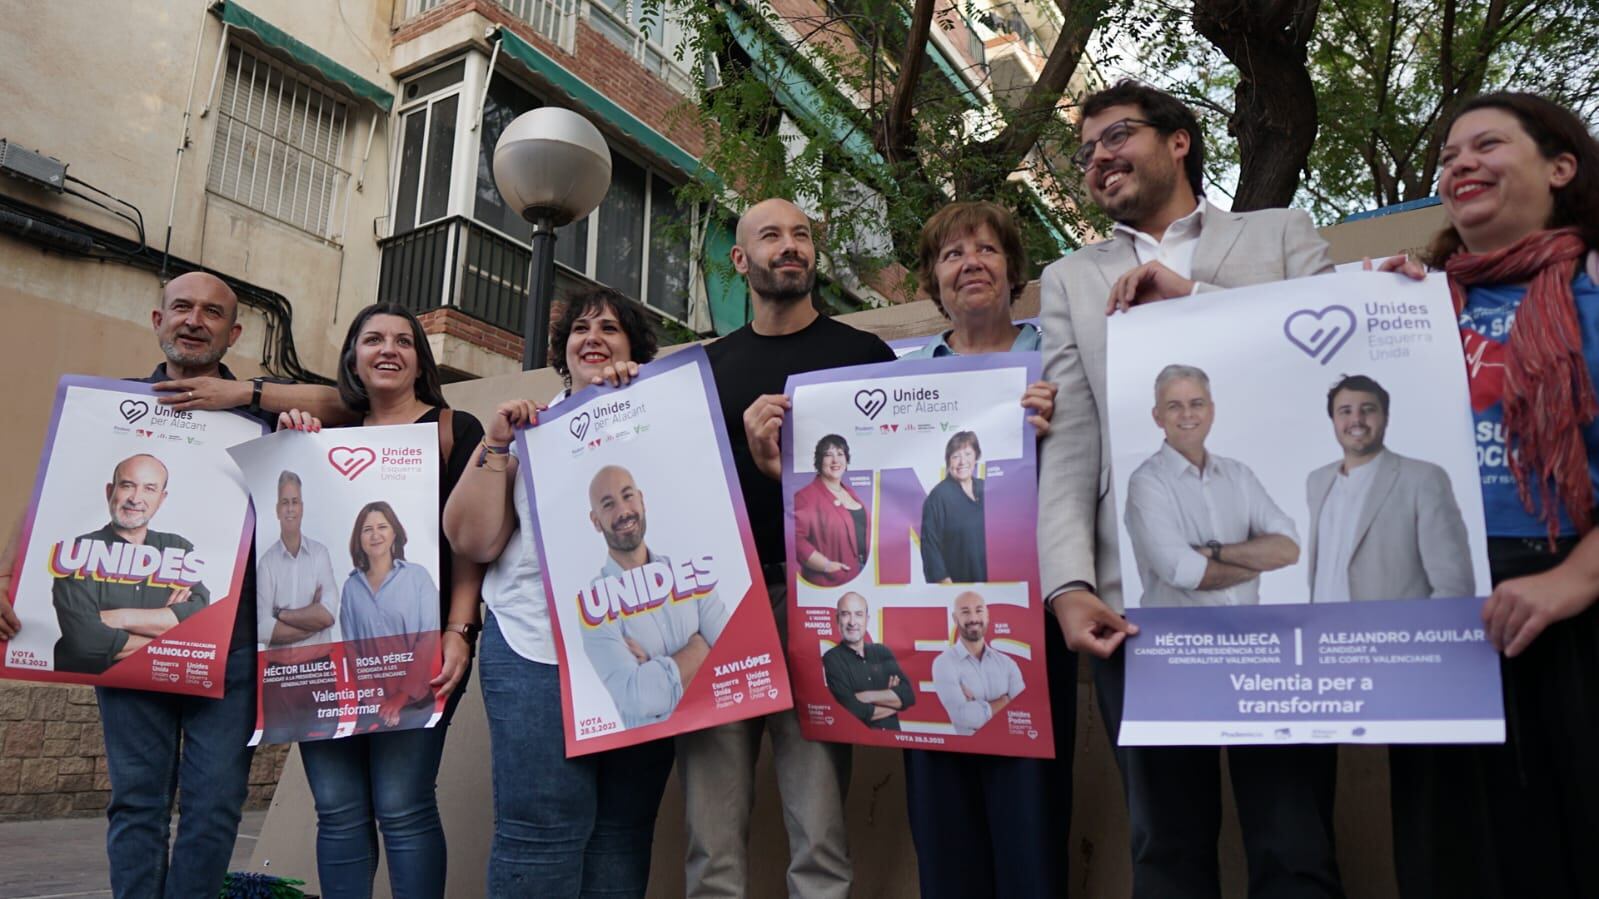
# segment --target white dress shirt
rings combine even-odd
[[[932,670],[934,689],[959,735],[970,735],[983,726],[993,714],[990,702],[1006,696],[1013,700],[1024,690],[1024,682],[1019,668],[1014,659],[987,644],[981,658],[974,657],[959,639],[935,658]]]
[[[1316,568],[1310,601],[1318,603],[1350,602],[1349,566],[1356,544],[1358,522],[1373,480],[1377,458],[1373,457],[1364,464],[1346,473],[1341,470],[1335,477],[1322,506],[1317,526]]]
[[[1241,463],[1208,452],[1203,472],[1165,442],[1160,450],[1139,466],[1129,479],[1126,523],[1143,588],[1140,607],[1253,605],[1259,602],[1258,577],[1220,590],[1198,590],[1209,560],[1203,548],[1211,540],[1227,546],[1264,535],[1281,535],[1298,542],[1295,524],[1271,499],[1251,470]]]
[[[1183,278],[1192,278],[1192,262],[1208,205],[1204,199],[1200,198],[1196,207],[1192,212],[1172,222],[1158,241],[1148,234],[1121,223],[1116,223],[1111,231],[1129,236],[1139,263],[1159,262]]]
[[[338,621],[341,593],[335,582],[330,553],[322,544],[302,536],[298,554],[290,554],[281,539],[259,556],[256,563],[257,589],[258,644],[270,646],[270,639],[277,622],[273,615],[274,608],[293,610],[309,607],[319,585],[322,591],[317,599],[335,620],[334,625],[294,643],[278,645],[299,647],[323,645],[340,639]]]

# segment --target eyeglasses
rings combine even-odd
[[[1136,126],[1154,126],[1155,123],[1141,119],[1128,118],[1117,121],[1105,128],[1098,139],[1084,142],[1071,158],[1073,165],[1086,172],[1099,146],[1103,146],[1107,151],[1114,152],[1124,145]]]

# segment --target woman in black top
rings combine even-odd
[[[341,739],[301,743],[300,750],[318,814],[317,861],[322,893],[330,899],[370,898],[378,857],[377,833],[381,831],[394,897],[443,897],[447,850],[437,808],[435,786],[447,724],[465,684],[479,622],[480,566],[455,554],[441,532],[439,565],[442,671],[428,683],[389,689],[380,717],[398,722],[401,710],[431,706],[438,698],[449,698],[443,719],[437,727],[384,731]],[[442,394],[438,370],[420,323],[410,312],[394,304],[375,304],[359,312],[348,331],[341,354],[338,382],[342,402],[361,417],[361,426],[431,423],[437,426],[441,456],[440,509],[484,437],[480,423],[468,413],[449,409]],[[316,428],[315,420],[296,412],[285,413],[282,426]]]

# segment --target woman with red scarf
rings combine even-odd
[[[1440,159],[1439,193],[1450,223],[1430,246],[1428,263],[1447,272],[1459,318],[1469,377],[1494,589],[1482,612],[1488,637],[1502,654],[1507,740],[1504,745],[1395,747],[1390,751],[1396,866],[1404,897],[1482,896],[1599,897],[1599,537],[1593,521],[1599,472],[1599,253],[1599,144],[1571,111],[1535,95],[1498,92],[1469,101],[1449,124]]]

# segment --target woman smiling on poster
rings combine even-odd
[[[447,697],[444,715],[437,727],[391,730],[338,739],[300,743],[300,751],[317,812],[317,864],[322,893],[330,899],[369,899],[378,862],[378,831],[382,834],[393,896],[403,899],[433,899],[445,893],[447,849],[437,807],[436,782],[448,723],[466,683],[477,632],[481,566],[453,552],[446,536],[439,544],[440,581],[449,589],[437,591],[438,608],[432,627],[442,620],[442,671],[424,687],[402,688],[400,702],[422,704]],[[374,304],[355,314],[339,356],[338,387],[342,403],[360,417],[363,426],[427,423],[437,427],[441,459],[439,504],[441,509],[481,441],[483,428],[471,414],[449,409],[441,390],[439,373],[421,325],[411,313],[395,304]],[[388,516],[364,511],[356,536],[362,553],[378,553],[384,541],[382,517],[398,539],[403,533],[390,508]],[[280,426],[317,430],[321,423],[303,412],[283,414]],[[374,592],[381,629],[393,622],[381,582]],[[352,625],[346,604],[342,623],[346,637],[360,636],[362,624]],[[393,581],[413,566],[398,560],[388,576]],[[400,539],[389,540],[394,559],[400,559]],[[384,708],[379,714],[394,721],[394,709]],[[371,588],[370,578],[353,593]],[[352,596],[348,582],[343,596]]]
[[[1058,850],[1067,840],[1071,794],[1070,746],[1074,745],[1075,657],[1065,649],[1059,630],[1045,615],[1045,646],[1055,745],[1062,748],[1063,761],[921,750],[905,750],[907,803],[923,899],[963,899],[971,896],[1052,897],[1066,894],[1065,854]],[[1027,260],[1020,231],[1008,210],[991,202],[958,202],[943,207],[923,227],[919,247],[918,283],[953,326],[905,359],[1039,350],[1041,336],[1035,325],[1012,323],[1012,307],[1026,283]],[[974,434],[968,447],[958,434],[946,446],[946,478],[932,490],[924,507],[923,541],[924,573],[929,581],[986,579],[986,557],[980,536],[974,550],[984,559],[983,570],[927,569],[927,506],[939,506],[933,495],[947,496],[966,523],[962,536],[970,542],[973,516],[984,512],[980,482],[973,478],[981,454]],[[1040,437],[1049,430],[1056,386],[1041,380],[1029,385],[1020,401]],[[934,539],[944,544],[956,535],[944,518],[934,514]]]
[[[945,477],[929,493],[923,505],[921,539],[924,575],[928,583],[979,583],[988,581],[983,479],[975,477],[982,450],[977,435],[970,431],[960,431],[951,437],[945,448]]]
[[[844,437],[830,433],[819,440],[814,451],[815,480],[794,493],[796,556],[801,562],[801,574],[807,582],[824,587],[838,586],[850,581],[862,570],[869,556],[870,523],[868,513],[862,501],[843,480],[850,461],[850,449]]]
[[[480,679],[490,730],[495,825],[485,888],[489,897],[545,896],[560,899],[597,895],[643,897],[648,881],[655,818],[674,758],[672,741],[662,740],[571,758],[565,756],[559,663],[540,568],[528,496],[513,442],[516,430],[535,423],[540,406],[529,399],[503,402],[490,420],[482,448],[445,510],[444,531],[461,551],[490,566],[483,590],[488,609],[480,662]],[[553,364],[568,386],[556,399],[593,384],[627,385],[656,354],[656,338],[642,309],[612,290],[602,288],[570,297],[553,324],[551,346],[560,351]]]
[[[356,517],[349,544],[353,568],[342,589],[340,603],[343,638],[357,642],[356,654],[365,657],[414,648],[418,634],[438,629],[437,588],[424,567],[405,560],[406,532],[390,504],[379,500],[365,505]],[[398,722],[397,710],[384,723],[392,726]],[[405,645],[384,642],[388,637],[403,640]]]
[[[1599,896],[1599,765],[1593,752],[1599,738],[1599,534],[1593,527],[1599,472],[1599,253],[1599,145],[1576,114],[1536,95],[1499,92],[1468,101],[1447,126],[1439,162],[1439,194],[1449,223],[1428,249],[1428,263],[1446,272],[1459,316],[1477,435],[1493,591],[1483,610],[1488,639],[1501,651],[1507,740],[1504,745],[1391,748],[1396,867],[1403,896]],[[1417,264],[1398,256],[1382,266],[1421,277]]]

